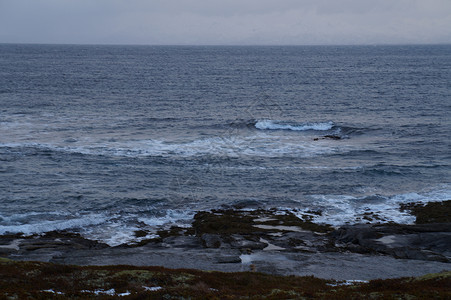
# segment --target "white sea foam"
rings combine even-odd
[[[6,216],[0,214],[0,235],[5,234],[9,234],[22,233],[26,235],[40,234],[51,231],[74,230],[79,233],[85,238],[99,241],[107,244],[111,246],[117,246],[123,244],[135,243],[145,239],[150,239],[159,237],[156,233],[157,229],[165,228],[175,224],[180,227],[188,227],[191,222],[195,212],[191,210],[168,210],[161,213],[157,216],[146,216],[142,214],[139,216],[134,213],[121,215],[117,214],[98,214],[74,215],[66,213],[56,213],[58,212],[42,213],[33,212]],[[134,232],[144,230],[148,233],[144,236],[137,237]]]
[[[142,229],[135,224],[133,225],[118,220],[116,221],[110,221],[105,223],[100,226],[94,226],[87,228],[80,232],[82,236],[88,239],[95,240],[102,242],[111,246],[117,246],[123,244],[135,243],[145,239],[150,239],[158,237],[158,235],[154,233],[150,233],[144,236],[138,237],[135,236],[135,232]]]
[[[135,157],[158,156],[176,156],[187,157],[209,155],[236,157],[242,156],[273,157],[287,156],[298,157],[309,157],[346,151],[343,144],[332,144],[325,141],[319,141],[313,142],[313,137],[291,136],[258,130],[220,133],[216,136],[204,137],[184,141],[167,139],[143,138],[143,135],[123,135],[117,134],[114,138],[104,133],[98,133],[71,132],[57,133],[48,129],[46,124],[34,124],[36,120],[22,122],[4,123],[14,128],[5,127],[0,130],[1,141],[0,147],[7,147],[16,148],[20,151],[25,150],[20,148],[34,148],[44,150],[92,155]],[[272,120],[260,120],[255,123],[256,129],[278,129],[300,131],[312,130],[317,131],[323,131],[333,129],[334,122],[302,123],[290,123]]]
[[[150,287],[144,286],[142,287],[146,290],[144,291],[158,291],[162,289],[162,287],[158,286]]]
[[[89,214],[76,216],[65,213],[27,213],[8,216],[0,215],[0,234],[21,233],[27,235],[43,233],[56,230],[74,230],[86,238],[103,242],[111,246],[134,243],[146,239],[157,238],[157,230],[174,225],[185,227],[191,225],[195,210],[171,210],[161,211],[155,215],[155,210],[151,209],[149,213],[153,211],[151,216],[144,212],[128,214]],[[345,224],[391,222],[403,224],[413,224],[416,218],[407,211],[400,211],[400,203],[443,201],[451,199],[451,190],[447,187],[442,188],[423,192],[401,194],[389,196],[377,195],[360,197],[347,195],[313,195],[306,197],[302,203],[309,205],[303,209],[293,209],[285,207],[280,208],[279,213],[283,214],[287,209],[302,218],[306,214],[311,216],[313,222],[330,224],[337,227]],[[147,235],[136,237],[135,231],[146,231]],[[322,211],[321,215],[309,212],[313,209]],[[296,227],[289,230],[298,230]],[[368,220],[366,216],[373,220]]]
[[[256,128],[262,130],[285,130],[302,131],[311,130],[324,131],[332,129],[334,125],[334,123],[330,121],[329,122],[309,123],[299,123],[291,124],[286,122],[271,120],[258,120],[255,125]]]
[[[159,237],[156,233],[157,229],[165,228],[175,224],[180,227],[187,227],[191,222],[195,212],[190,210],[183,211],[179,210],[168,210],[158,216],[138,216],[134,214],[123,216],[116,215],[110,216],[108,220],[99,226],[91,226],[86,228],[82,231],[80,233],[86,238],[103,242],[111,246],[117,246],[123,244],[136,243],[146,239],[150,239]],[[141,231],[143,230],[149,232],[144,236],[137,237],[135,234],[136,231]]]
[[[190,142],[180,143],[170,143],[153,140],[130,143],[127,148],[117,145],[119,147],[112,147],[116,154],[122,155],[143,156],[170,156],[175,155],[185,157],[208,155],[213,155],[233,157],[247,156],[268,157],[279,157],[283,156],[298,157],[310,157],[334,153],[339,153],[351,151],[353,149],[349,145],[326,142],[321,143],[315,142],[308,138],[302,139],[301,138],[293,139],[293,137],[274,136],[263,134],[257,134],[248,136],[236,136],[228,138],[222,137],[215,137],[195,140]]]
[[[327,285],[336,287],[337,286],[348,286],[352,285],[365,284],[369,282],[370,281],[364,280],[345,280],[335,283],[327,283]]]
[[[126,294],[116,294],[115,289],[103,290],[99,289],[97,290],[92,291],[88,290],[83,290],[79,291],[82,293],[86,293],[98,295],[102,295],[117,296],[126,296],[131,294],[127,292]]]
[[[33,220],[30,222],[25,223],[21,222],[20,223],[16,222],[12,224],[4,221],[7,221],[13,219],[17,220],[14,216],[10,217],[4,218],[2,224],[5,224],[0,226],[0,234],[22,233],[26,235],[37,234],[51,231],[81,228],[88,226],[97,225],[104,223],[106,219],[103,215],[97,214],[88,214],[90,215],[81,216],[70,218],[66,218],[58,220]]]
[[[25,213],[17,213],[9,215],[0,214],[0,225],[17,224],[19,225],[25,222],[29,223],[35,220],[41,220],[50,218],[55,219],[70,216],[71,214],[67,212],[36,212],[32,211]]]
[[[323,212],[321,216],[311,214],[315,223],[326,223],[336,226],[340,226],[345,224],[366,223],[393,222],[401,224],[413,224],[415,221],[415,216],[411,215],[408,211],[400,211],[400,205],[404,203],[424,203],[436,201],[443,201],[451,199],[451,191],[448,189],[439,189],[431,191],[418,193],[408,193],[390,196],[376,195],[372,197],[358,197],[346,195],[315,195],[311,196],[312,204],[310,206],[316,210],[319,209]],[[308,208],[294,213],[301,217],[311,209]]]
[[[392,198],[394,201],[399,203],[420,202],[425,203],[435,201],[445,201],[451,199],[451,191],[448,187],[444,185],[443,187],[439,187],[430,191],[426,192],[413,193],[408,193],[396,195]]]
[[[303,166],[229,166],[217,165],[217,167],[222,169],[241,170],[360,170],[364,168],[364,165],[358,166]],[[215,167],[213,163],[212,165],[206,165],[209,167]]]
[[[42,292],[53,293],[53,294],[64,295],[64,294],[63,292],[55,291],[52,289],[48,289],[46,290],[42,290]]]
[[[165,215],[161,216],[150,217],[139,217],[137,221],[142,222],[150,226],[156,226],[171,225],[176,223],[183,226],[183,223],[187,223],[191,220],[195,213],[194,211],[188,210],[170,210],[165,211]]]
[[[355,150],[351,145],[342,143],[332,143],[329,141],[314,141],[310,138],[268,135],[263,133],[259,133],[246,136],[217,137],[203,138],[185,142],[174,142],[159,140],[148,140],[107,142],[103,141],[87,140],[62,144],[40,143],[0,143],[0,147],[27,148],[32,148],[60,152],[76,153],[90,155],[122,156],[127,157],[166,156],[173,156],[188,157],[209,155],[235,157],[245,156],[268,157],[311,157],[336,153],[344,153]]]

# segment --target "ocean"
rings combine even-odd
[[[156,236],[158,229],[173,225],[188,226],[197,210],[274,208],[299,214],[311,213],[314,221],[335,226],[369,222],[414,223],[415,217],[398,208],[403,203],[451,200],[450,164],[451,160],[451,45],[384,46],[122,46],[0,44],[0,234],[38,234],[56,230],[66,230],[114,246]],[[148,230],[148,236],[139,238],[134,235],[135,230]],[[364,218],[370,213],[378,217],[371,220]]]

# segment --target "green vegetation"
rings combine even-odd
[[[110,299],[114,298],[127,299],[451,299],[451,272],[447,272],[415,278],[406,278],[382,280],[374,280],[367,283],[346,283],[320,279],[313,277],[277,276],[253,272],[227,273],[180,269],[174,270],[158,267],[106,266],[75,266],[36,262],[18,262],[6,259],[0,259],[0,299]]]

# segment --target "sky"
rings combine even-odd
[[[331,44],[335,45],[372,44],[451,44],[451,0],[0,0],[0,43],[45,43],[68,44],[138,44],[161,45],[316,45]]]

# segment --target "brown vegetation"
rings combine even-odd
[[[300,219],[292,213],[287,211],[265,210],[248,211],[232,210],[214,210],[210,212],[198,212],[194,217],[194,221],[192,226],[197,235],[207,233],[236,234],[252,234],[259,231],[268,231],[254,226],[256,225],[281,226],[296,226],[305,230],[324,233],[332,230],[332,227],[328,225],[316,224],[311,221],[311,217],[307,215]],[[260,219],[264,221],[257,221]]]
[[[451,199],[446,201],[438,202],[430,202],[426,204],[420,203],[412,203],[401,205],[401,209],[411,211],[412,214],[416,216],[416,224],[442,223],[451,223]]]
[[[108,299],[114,298],[129,299],[318,299],[451,299],[451,272],[442,273],[415,278],[408,278],[381,280],[374,280],[367,283],[352,283],[347,285],[331,280],[324,280],[313,277],[277,276],[253,272],[227,273],[180,269],[174,270],[158,267],[109,266],[98,267],[92,266],[87,267],[62,265],[38,262],[18,262],[0,258],[0,299]]]

